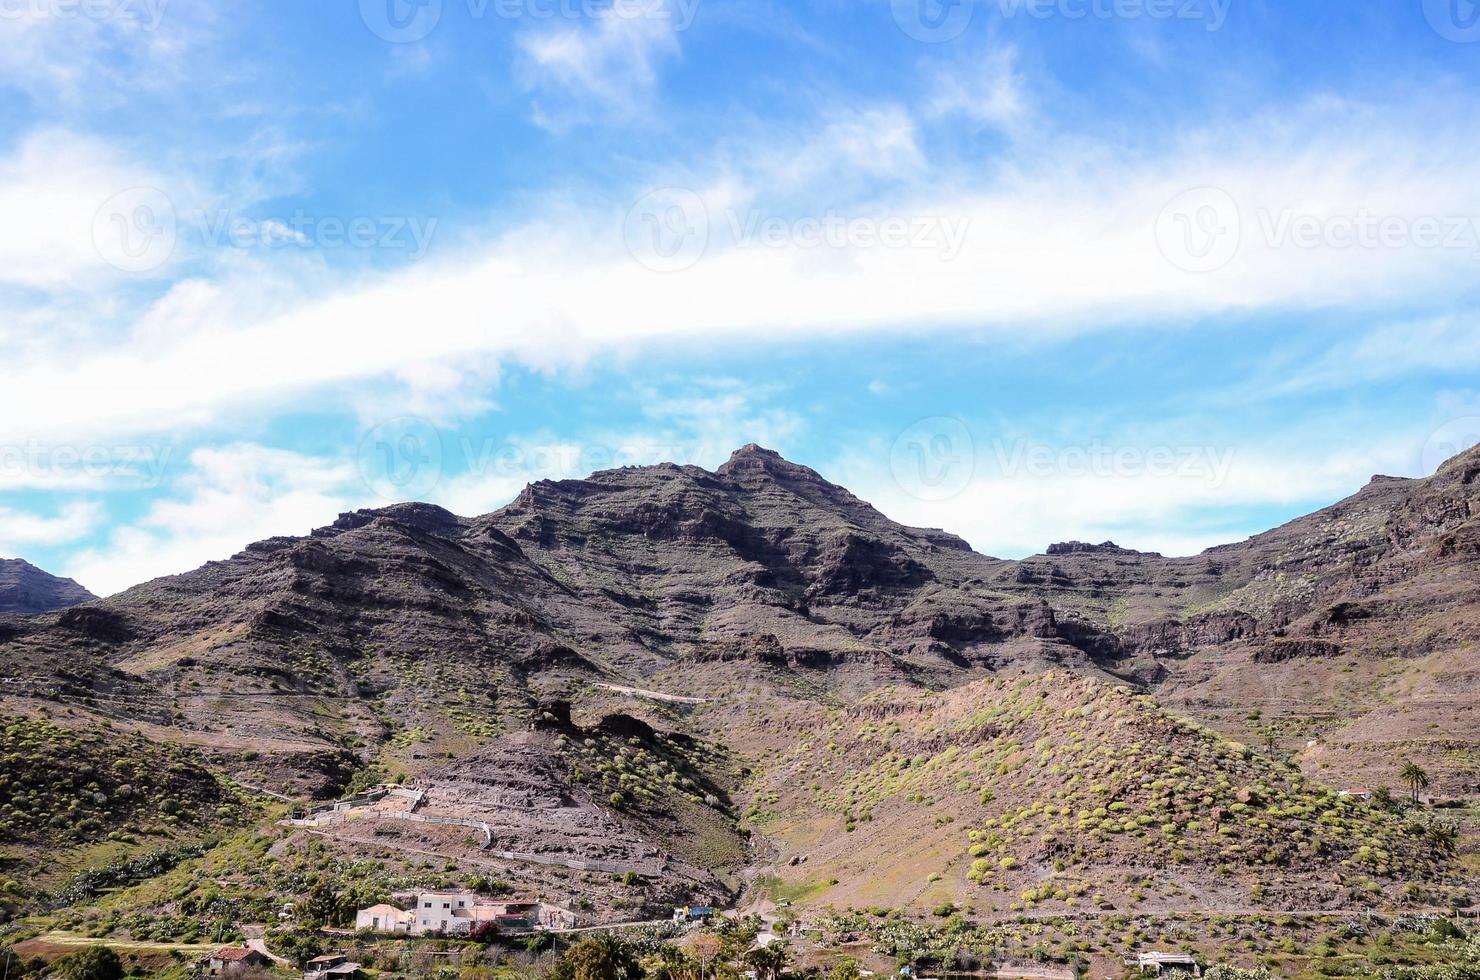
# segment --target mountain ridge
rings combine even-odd
[[[1461,455],[1427,480],[1377,480],[1344,500],[1244,541],[1173,559],[1109,545],[1072,546],[1014,562],[980,555],[948,531],[905,527],[814,471],[752,444],[714,471],[675,464],[601,471],[584,479],[534,482],[505,508],[469,519],[420,502],[349,512],[309,535],[256,541],[232,557],[64,610],[0,622],[0,668],[8,679],[7,710],[28,718],[45,713],[83,731],[105,724],[179,746],[227,778],[305,799],[332,796],[353,780],[406,778],[447,797],[428,811],[488,822],[529,772],[547,773],[529,791],[571,823],[559,840],[503,816],[508,852],[547,849],[575,861],[607,861],[604,827],[621,825],[626,855],[656,849],[668,869],[647,895],[736,894],[757,865],[810,839],[824,861],[827,839],[742,833],[778,762],[837,713],[886,688],[983,700],[1007,696],[980,684],[1029,675],[1134,689],[1244,745],[1259,745],[1327,786],[1394,783],[1400,758],[1423,763],[1438,797],[1476,793],[1480,718],[1474,638],[1480,635],[1480,449]],[[421,831],[418,846],[456,863],[487,862],[459,836]],[[914,840],[916,810],[891,804],[892,840]],[[545,716],[569,720],[569,731],[525,736]],[[965,865],[951,859],[953,895],[973,887]],[[538,880],[558,891],[576,883],[545,867]],[[1082,738],[1054,722],[1035,738]],[[365,843],[346,829],[338,839],[347,854]],[[548,758],[548,764],[509,767],[507,757]]]

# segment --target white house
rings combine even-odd
[[[525,932],[543,928],[560,930],[576,925],[576,916],[569,911],[526,899],[500,900],[484,897],[470,891],[450,889],[396,893],[393,898],[407,908],[383,904],[356,911],[356,929],[385,933],[467,935],[484,923],[494,923],[503,933]]]
[[[474,892],[458,890],[438,890],[414,893],[414,903],[410,911],[413,917],[411,932],[417,935],[428,933],[465,933],[471,931],[474,919],[472,910],[479,905],[479,896]]]
[[[410,932],[415,918],[413,913],[388,904],[378,904],[369,908],[357,910],[355,926],[357,931],[366,930],[382,933],[401,933]]]

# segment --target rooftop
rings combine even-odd
[[[222,947],[211,954],[210,958],[227,961],[240,961],[254,954],[262,955],[250,947],[243,946],[239,947],[233,946],[231,947]]]

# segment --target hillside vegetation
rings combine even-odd
[[[1051,673],[1017,680],[984,680],[946,693],[885,690],[844,711],[773,766],[750,813],[761,829],[791,840],[807,861],[794,866],[815,881],[823,866],[838,883],[818,895],[872,900],[871,883],[884,881],[897,888],[899,866],[919,876],[913,890],[997,910],[1154,907],[1191,892],[1211,907],[1325,908],[1379,897],[1446,900],[1458,886],[1448,853],[1417,824],[1309,781],[1298,770],[1173,715],[1121,687]],[[850,854],[861,848],[877,859],[855,867]],[[842,849],[830,834],[835,828],[857,839]],[[804,819],[808,812],[833,814],[832,824]]]

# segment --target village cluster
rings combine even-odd
[[[531,932],[540,929],[556,931],[572,929],[578,925],[577,916],[572,911],[535,900],[489,898],[468,890],[434,890],[397,893],[393,897],[401,905],[379,904],[356,911],[355,930],[391,934],[460,936],[473,934],[482,927],[493,926],[502,934]]]
[[[502,936],[528,935],[538,932],[567,932],[587,925],[571,910],[535,899],[521,898],[506,899],[494,898],[463,889],[437,889],[396,892],[391,897],[396,904],[380,903],[356,911],[354,932],[392,936],[431,937],[473,937],[489,929]],[[251,968],[268,968],[285,963],[267,951],[261,942],[219,948],[200,961],[203,972],[217,976],[228,976]],[[349,980],[362,974],[361,965],[342,954],[326,954],[309,960],[303,973],[304,980]],[[703,925],[716,914],[711,906],[675,907],[671,922],[682,925]]]

